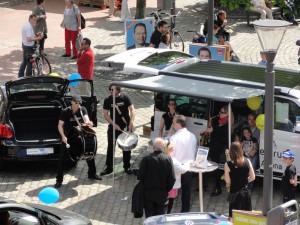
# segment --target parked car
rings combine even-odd
[[[118,67],[126,72],[130,72],[143,73],[151,75],[158,75],[158,71],[167,71],[169,72],[174,71],[188,65],[199,61],[199,59],[189,54],[169,49],[144,48],[138,48],[136,49],[128,50],[110,57],[104,60],[105,63],[112,67]]]
[[[70,105],[70,101],[72,94],[79,93],[79,82],[89,82],[91,90],[91,96],[81,96],[83,100],[82,105],[86,107],[90,118],[96,127],[97,121],[97,100],[93,93],[93,85],[92,81],[79,79],[79,80],[70,81],[60,77],[43,76],[37,77],[22,78],[5,83],[0,89],[0,168],[3,168],[5,161],[14,160],[28,160],[32,161],[47,160],[53,160],[58,159],[58,154],[60,149],[61,139],[57,127],[60,114],[62,110]]]
[[[90,220],[84,216],[73,212],[48,206],[29,203],[25,204],[20,204],[13,200],[6,199],[1,197],[0,200],[0,221],[3,221],[3,217],[9,218],[10,224],[13,225],[74,225],[92,225]]]
[[[161,225],[159,224],[166,225],[186,224],[189,225],[210,225],[217,224],[228,225],[232,225],[233,223],[226,217],[220,214],[213,212],[205,212],[201,213],[195,212],[191,212],[193,213],[178,213],[155,216],[153,216],[148,218],[142,223],[145,225]]]

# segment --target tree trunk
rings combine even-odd
[[[137,0],[136,7],[136,12],[135,19],[142,19],[146,17],[146,0]]]

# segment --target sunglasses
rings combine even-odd
[[[224,111],[220,111],[220,114],[226,114],[228,113]]]

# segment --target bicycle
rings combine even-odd
[[[158,9],[150,14],[150,16],[153,16],[155,20],[155,29],[158,22],[160,22],[162,19],[162,15],[166,15],[170,17],[170,23],[171,40],[171,44],[170,48],[176,50],[184,52],[184,42],[182,37],[179,33],[176,28],[176,18],[180,16],[180,11],[175,15],[170,14],[165,12],[161,12],[160,13],[161,9]]]
[[[35,46],[33,54],[31,55],[30,62],[32,65],[32,76],[36,76],[49,75],[51,72],[51,67],[49,62],[46,56],[40,50],[40,46],[39,41],[37,41]]]
[[[186,32],[191,32],[195,33],[195,34],[192,39],[192,43],[206,43],[207,39],[206,41],[206,37],[199,32],[198,32],[195,30],[189,30]]]

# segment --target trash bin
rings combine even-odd
[[[267,214],[267,224],[286,225],[297,225],[298,223],[298,215],[299,209],[298,204],[296,200],[292,200],[288,202],[287,202],[276,207],[270,210]]]
[[[170,10],[172,7],[172,0],[157,0],[157,9],[168,10]]]

